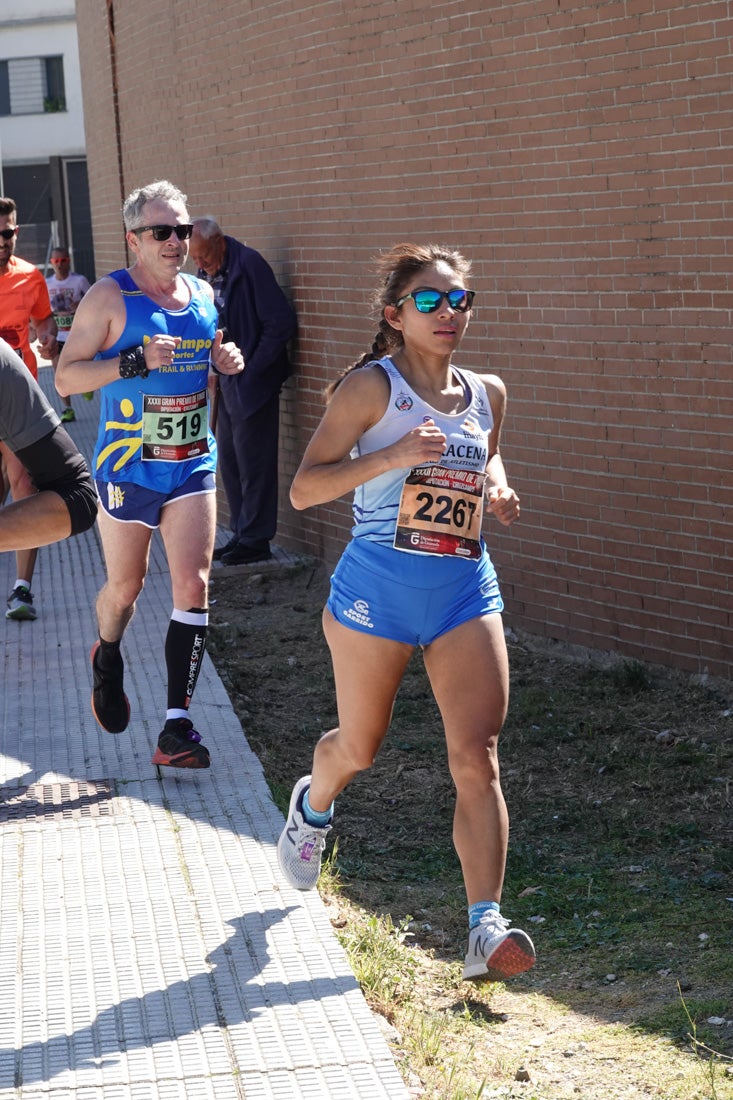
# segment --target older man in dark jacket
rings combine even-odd
[[[277,522],[278,475],[279,393],[291,370],[287,344],[296,334],[297,320],[267,261],[255,250],[224,234],[213,217],[195,218],[189,251],[200,275],[212,285],[222,328],[244,354],[245,371],[237,377],[223,376],[219,378],[220,395],[217,428],[219,467],[229,507],[232,539],[213,556],[230,565],[266,560],[271,556],[270,543],[275,534]]]

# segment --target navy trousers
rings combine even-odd
[[[219,468],[230,512],[230,525],[239,542],[248,545],[271,541],[276,533],[278,501],[278,462],[279,392],[251,416],[243,417],[240,411],[227,408],[224,392],[220,391],[216,432]]]

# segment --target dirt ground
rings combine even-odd
[[[686,677],[648,678],[641,666],[625,665],[613,675],[570,662],[561,652],[532,647],[509,633],[513,701],[502,740],[503,783],[513,821],[504,910],[536,940],[539,965],[510,984],[485,990],[459,980],[466,930],[465,900],[450,837],[453,800],[440,723],[418,654],[411,662],[397,701],[392,727],[374,768],[359,777],[338,800],[335,829],[341,892],[329,900],[337,927],[350,921],[350,905],[391,916],[396,926],[409,916],[420,1004],[438,1019],[465,1023],[441,1032],[442,1085],[405,1069],[417,1097],[478,1097],[475,1081],[487,1080],[481,1096],[555,1100],[581,1096],[588,1100],[729,1100],[733,1093],[728,1061],[694,1058],[680,1001],[691,997],[704,1018],[722,1021],[703,1036],[715,1051],[733,1055],[733,1007],[730,960],[733,852],[730,778],[732,754],[731,701],[721,689],[690,685]],[[309,769],[317,736],[336,724],[334,687],[320,620],[329,580],[321,563],[306,558],[298,564],[213,572],[210,652],[280,807],[285,807],[294,781]],[[459,1090],[454,1063],[476,1065],[473,1089]],[[669,923],[648,905],[669,892]],[[722,968],[709,951],[723,939],[728,960]],[[390,1036],[400,1059],[399,1034]],[[680,898],[691,908],[679,914]]]

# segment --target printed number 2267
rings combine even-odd
[[[443,495],[435,497],[430,493],[424,491],[417,494],[416,501],[424,502],[415,513],[415,519],[430,523],[450,525],[460,528],[471,526],[476,510],[475,502]],[[433,506],[437,509],[433,515],[431,510]]]

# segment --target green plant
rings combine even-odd
[[[396,926],[389,914],[381,917],[375,914],[356,913],[345,929],[339,932],[339,938],[346,951],[356,978],[368,999],[380,1006],[389,1008],[395,1003],[408,1002],[412,995],[413,984],[417,963],[405,941],[413,934],[408,929],[413,918],[407,916]]]
[[[699,1040],[697,1036],[697,1024],[690,1012],[683,996],[678,981],[677,986],[682,1006],[689,1025],[689,1031],[687,1036],[691,1044],[695,1056],[703,1071],[704,1078],[710,1089],[710,1100],[719,1100],[717,1085],[718,1076],[717,1071],[722,1061],[733,1062],[733,1058],[727,1057],[714,1050],[705,1043]]]
[[[651,682],[648,670],[641,662],[634,660],[627,660],[614,665],[610,672],[611,679],[618,690],[626,693],[633,694],[648,690]]]
[[[411,1017],[410,1042],[412,1049],[418,1053],[422,1061],[427,1065],[433,1065],[438,1059],[443,1049],[445,1034],[448,1025],[448,1021],[445,1015],[414,1010]]]
[[[337,896],[340,894],[342,887],[337,861],[338,849],[338,842],[336,839],[333,844],[330,851],[325,854],[322,861],[321,870],[319,878],[319,888],[320,892],[328,895]]]

